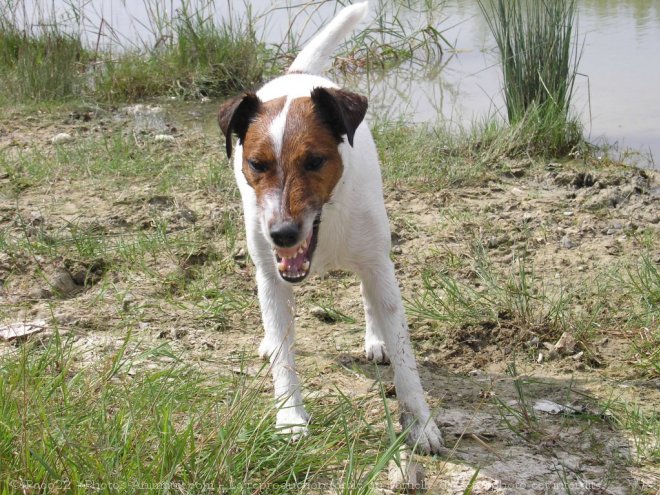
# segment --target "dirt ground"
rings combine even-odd
[[[491,174],[482,183],[435,191],[397,182],[386,184],[386,200],[393,231],[393,257],[408,307],[410,328],[425,390],[453,454],[448,458],[415,458],[425,467],[427,493],[462,493],[478,467],[480,473],[471,493],[569,493],[600,494],[658,493],[660,470],[653,460],[639,454],[639,436],[617,425],[601,405],[615,399],[639,405],[657,418],[660,401],[660,376],[637,366],[644,358],[632,343],[656,338],[658,330],[627,322],[616,305],[621,289],[607,274],[638,262],[644,253],[657,268],[660,258],[660,174],[616,166],[590,167],[577,160],[561,163],[518,159],[507,164],[506,173]],[[249,373],[261,367],[255,351],[262,336],[251,263],[246,254],[240,207],[209,111],[171,109],[168,118],[147,107],[128,109],[8,113],[0,119],[0,227],[6,248],[0,254],[0,323],[45,321],[44,339],[55,329],[74,336],[84,362],[116,350],[129,326],[145,345],[167,341],[191,361],[230,372],[247,355]],[[350,397],[361,397],[377,388],[375,369],[362,354],[363,320],[358,281],[351,273],[334,272],[298,287],[297,358],[308,401],[338,387]],[[413,310],[429,290],[424,274],[443,272],[478,291],[486,288],[475,274],[476,252],[484,254],[503,284],[524,258],[538,290],[545,290],[551,299],[564,291],[572,295],[563,326],[583,331],[566,353],[551,349],[562,333],[535,309],[524,319],[504,314],[482,321],[439,321]],[[169,154],[168,170],[138,173],[130,179],[59,165],[82,154],[65,154],[81,143],[116,135],[134,137],[138,145],[132,153]],[[533,409],[541,398],[573,408],[555,415]],[[31,169],[29,159],[58,163],[43,178]],[[60,132],[71,134],[71,141],[53,146],[51,138]],[[178,241],[158,244],[159,229]],[[209,164],[216,162],[219,178],[207,179]],[[388,365],[379,367],[386,383],[392,378]],[[189,162],[178,176],[177,157]],[[128,246],[151,244],[132,255]],[[382,414],[382,405],[374,402],[373,415]],[[0,341],[0,351],[16,344]],[[229,294],[217,303],[217,292]],[[396,412],[395,397],[388,404]]]

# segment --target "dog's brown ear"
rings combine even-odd
[[[261,103],[260,99],[253,93],[246,93],[223,102],[220,107],[218,114],[218,122],[226,140],[226,148],[227,156],[231,158],[232,146],[232,132],[236,134],[242,146],[249,125],[259,110]]]
[[[317,113],[326,125],[328,125],[339,142],[342,142],[342,137],[345,133],[349,143],[352,147],[355,131],[364,118],[368,105],[366,97],[341,89],[317,87],[311,92],[311,98]]]

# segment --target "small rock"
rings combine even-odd
[[[541,359],[545,359],[550,360],[555,359],[558,355],[558,353],[554,345],[548,342],[543,342],[543,346],[548,350],[547,354]]]
[[[26,337],[34,333],[40,332],[46,329],[48,324],[43,320],[36,320],[34,321],[25,323],[21,322],[9,324],[4,324],[0,325],[0,340],[4,340],[6,341]]]
[[[560,247],[563,249],[573,249],[575,246],[574,242],[572,241],[568,235],[566,235],[561,239],[560,243]]]
[[[39,226],[44,224],[44,219],[41,213],[37,211],[33,211],[29,214],[28,219],[28,225],[33,226]]]
[[[159,142],[174,142],[175,140],[176,139],[172,136],[167,134],[159,134],[154,136],[154,141]]]
[[[402,254],[402,248],[399,246],[397,245],[392,247],[391,252],[394,254],[398,254],[396,255]]]
[[[318,319],[327,323],[332,323],[336,321],[335,317],[328,310],[320,306],[316,306],[310,309],[310,314]]]
[[[406,451],[400,452],[400,466],[398,466],[394,460],[390,460],[388,478],[391,490],[397,493],[414,493],[425,489],[425,472],[422,465],[410,459]]]
[[[68,143],[72,141],[73,141],[73,137],[70,134],[66,133],[58,133],[51,140],[52,144],[61,144]]]
[[[542,364],[544,360],[544,356],[542,352],[539,352],[539,354],[537,358],[537,362],[538,364]]]
[[[155,115],[159,114],[163,112],[163,107],[145,105],[143,104],[137,104],[130,106],[124,107],[122,110],[125,114],[133,116],[146,115]]]
[[[576,354],[571,356],[571,360],[572,359],[576,361],[580,361],[584,354],[584,351],[581,351]]]
[[[126,293],[124,296],[122,303],[122,307],[123,311],[128,311],[135,300],[135,297],[130,293]]]
[[[572,354],[575,350],[577,343],[575,339],[570,333],[564,332],[554,346],[554,350],[558,353],[564,355]]]
[[[66,269],[62,268],[57,268],[51,280],[52,289],[53,287],[60,296],[67,296],[71,294],[76,291],[78,287],[75,283],[70,273]]]
[[[568,217],[575,215],[573,211],[565,211],[564,213],[563,211],[563,216]]]
[[[240,248],[233,254],[233,258],[236,260],[241,260],[246,258],[246,252],[244,248]]]
[[[555,415],[566,412],[569,409],[565,406],[546,399],[540,399],[535,402],[533,406],[533,410],[539,412],[544,412],[553,415]]]

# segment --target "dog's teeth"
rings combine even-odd
[[[301,245],[298,250],[297,253],[298,254],[303,254],[304,252],[304,247]]]
[[[309,260],[305,260],[302,266],[303,271],[306,272],[309,270],[310,264]]]
[[[302,248],[303,250],[307,248],[308,246],[307,240],[305,239],[302,244],[301,246],[301,250]]]
[[[285,265],[284,260],[283,260],[278,264],[278,268],[280,272],[285,272],[286,268],[286,263]]]

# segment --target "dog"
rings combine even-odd
[[[426,403],[411,345],[400,291],[390,256],[391,234],[383,197],[380,167],[375,143],[364,119],[368,104],[365,97],[343,89],[321,75],[337,46],[367,14],[368,6],[366,2],[345,7],[296,57],[286,74],[267,83],[256,92],[248,92],[224,102],[219,109],[218,121],[225,138],[227,156],[233,159],[234,172],[243,202],[248,251],[256,267],[256,279],[265,335],[258,353],[270,361],[278,412],[276,418],[277,427],[296,438],[307,435],[309,418],[304,408],[294,357],[294,286],[313,274],[339,268],[352,271],[360,277],[366,324],[365,349],[367,357],[377,363],[390,362],[393,367],[395,388],[402,413],[401,425],[408,429],[407,442],[420,453],[435,454],[443,451],[443,439]],[[233,134],[238,138],[233,151]]]

